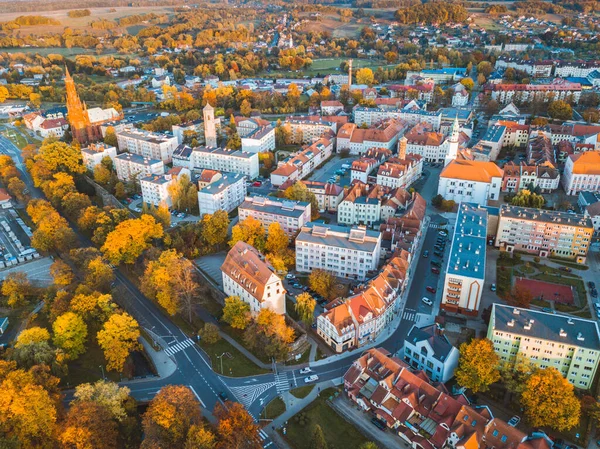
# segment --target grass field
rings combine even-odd
[[[21,133],[12,129],[5,129],[0,133],[7,138],[16,146],[20,149],[24,148],[29,142],[27,140]]]
[[[286,407],[284,402],[281,398],[277,397],[268,403],[261,413],[261,419],[274,419],[278,417],[286,411]]]
[[[297,398],[302,399],[309,395],[312,390],[314,389],[314,385],[308,385],[300,387],[290,390],[290,393]]]
[[[217,373],[221,373],[221,354],[229,353],[232,357],[224,356],[222,358],[223,375],[235,377],[243,377],[267,373],[268,371],[260,368],[250,361],[240,352],[228,342],[221,338],[217,343],[210,345],[200,341],[200,345],[211,359],[213,368]]]

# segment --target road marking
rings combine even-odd
[[[201,399],[195,390],[192,385],[188,385],[191,390],[194,394],[203,407],[206,408],[206,406],[204,402]]]
[[[194,341],[190,338],[187,339],[166,348],[165,348],[164,352],[169,356],[171,356],[178,352],[182,351],[191,346],[195,344]]]
[[[402,320],[411,321],[415,321],[416,311],[412,309],[405,309],[402,318]]]
[[[276,385],[275,382],[271,382],[267,383],[248,386],[228,387],[229,389],[238,400],[241,403],[247,408],[249,408],[251,404],[255,402],[258,397],[271,388]]]
[[[279,374],[275,374],[275,381],[278,395],[290,389],[289,382],[287,374],[287,372],[283,372]]]

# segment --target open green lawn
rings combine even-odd
[[[261,413],[261,419],[274,419],[278,417],[286,411],[286,406],[284,402],[280,397],[276,397],[265,407]]]
[[[222,357],[223,374],[227,376],[238,377],[242,377],[263,374],[269,372],[257,366],[249,360],[240,352],[228,342],[221,338],[218,342],[209,345],[201,341],[200,346],[207,354],[211,359],[213,368],[217,373],[221,373],[221,359],[218,357],[225,353],[229,353],[231,357],[226,355]]]
[[[12,129],[6,129],[2,131],[2,135],[9,139],[12,143],[20,149],[24,148],[28,143],[27,139],[19,132]]]
[[[333,409],[327,403],[327,397],[333,394],[336,390],[332,388],[323,391],[320,396],[311,404],[301,412],[288,421],[286,435],[283,436],[290,446],[295,449],[310,449],[313,430],[316,424],[320,425],[329,446],[341,449],[357,449],[369,440],[353,426],[345,420]]]
[[[302,399],[309,395],[312,390],[314,389],[314,385],[308,385],[300,387],[290,390],[290,393],[297,398]]]

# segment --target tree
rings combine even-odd
[[[107,319],[113,311],[116,306],[112,301],[112,296],[109,294],[102,294],[98,292],[85,293],[85,289],[83,289],[71,299],[70,306],[71,311],[76,313],[86,320],[95,319],[101,322]]]
[[[66,374],[66,366],[64,363],[64,357],[62,351],[53,349],[47,341],[41,341],[37,342],[32,342],[15,347],[12,353],[12,359],[17,362],[18,366],[25,369],[30,369],[35,366],[40,367],[44,365],[49,368],[54,375],[62,376]]]
[[[232,233],[232,237],[229,243],[232,248],[239,240],[247,243],[260,251],[264,250],[265,240],[265,231],[261,222],[250,216],[233,226]]]
[[[27,197],[25,192],[27,188],[25,183],[21,179],[14,177],[9,180],[7,187],[9,191],[18,201],[23,202]]]
[[[126,189],[124,183],[119,181],[115,185],[115,197],[118,199],[124,199],[127,195]]]
[[[369,85],[373,84],[374,80],[374,76],[373,71],[369,68],[361,68],[356,71],[356,82],[359,84],[365,84]]]
[[[163,227],[165,229],[169,228],[171,223],[171,215],[168,207],[165,202],[160,202],[157,208],[152,208],[150,213]]]
[[[31,294],[32,288],[26,273],[18,271],[20,272],[12,272],[7,274],[2,284],[1,293],[7,298],[7,302],[10,307],[15,308],[23,306],[26,302],[26,298]]]
[[[471,78],[467,77],[465,78],[463,78],[460,82],[469,92],[473,89],[474,85],[474,81]]]
[[[257,436],[259,428],[252,417],[247,411],[242,404],[236,402],[232,403],[227,403],[227,408],[220,403],[217,403],[213,413],[218,422],[217,425],[217,433],[219,437],[220,443],[219,447],[225,449],[261,449],[262,447]]]
[[[55,285],[68,286],[73,282],[74,276],[73,272],[68,264],[67,264],[60,259],[57,259],[50,267],[50,273],[53,279]]]
[[[193,425],[199,425],[201,421],[200,405],[188,387],[177,385],[170,385],[162,388],[151,401],[142,421],[145,437],[148,442],[156,445],[151,447],[183,447],[190,429]]]
[[[107,361],[107,369],[121,372],[125,362],[130,353],[140,348],[138,341],[140,335],[139,326],[136,320],[126,313],[113,314],[104,325],[102,330],[98,332],[97,337],[99,345],[104,350],[104,355]]]
[[[189,322],[191,322],[193,309],[199,298],[198,294],[199,286],[196,279],[196,272],[191,262],[175,250],[171,249],[162,252],[158,260],[149,262],[146,268],[143,279],[144,291],[151,296],[156,298],[159,303],[169,314],[173,315],[179,311],[185,311]]]
[[[529,308],[531,302],[533,298],[531,291],[523,286],[516,284],[513,288],[507,301],[510,304],[515,305],[519,307],[525,308]]]
[[[310,443],[310,449],[328,449],[328,445],[325,438],[323,431],[320,425],[316,424],[314,427],[313,434]]]
[[[86,383],[76,386],[74,396],[75,398],[74,403],[92,401],[97,403],[105,408],[110,412],[111,418],[119,422],[123,421],[127,416],[127,409],[126,404],[131,399],[129,396],[130,390],[126,387],[120,387],[117,383],[99,380],[93,384]]]
[[[100,404],[90,401],[84,402],[76,402],[68,411],[65,421],[61,426],[62,430],[59,439],[65,449],[82,449],[86,448],[103,449],[112,449],[117,447],[118,432],[116,423],[112,420],[109,411]]]
[[[53,173],[61,172],[66,173],[84,173],[85,171],[80,150],[76,147],[70,145],[66,143],[58,141],[51,141],[43,143],[33,160],[43,162],[48,170]]]
[[[202,236],[206,243],[211,247],[219,247],[227,241],[227,233],[229,225],[229,218],[227,212],[223,210],[219,210],[212,214],[205,214],[202,220]]]
[[[217,445],[216,436],[208,429],[204,426],[200,425],[193,425],[189,428],[184,449],[216,449]]]
[[[265,245],[265,251],[269,253],[279,254],[284,251],[288,247],[289,243],[289,239],[287,235],[283,230],[281,226],[278,222],[274,222],[269,225],[267,239]]]
[[[85,344],[88,331],[87,326],[82,318],[73,312],[66,312],[58,317],[52,325],[54,336],[53,341],[56,346],[64,350],[66,357],[72,360],[76,358],[85,351]]]
[[[256,317],[246,329],[244,333],[244,341],[249,348],[263,351],[265,355],[278,359],[284,359],[287,355],[289,351],[289,344],[293,342],[294,338],[294,331],[285,322],[284,316],[276,313],[268,307],[260,310]]]
[[[499,358],[494,350],[493,343],[487,339],[474,339],[469,343],[463,343],[460,347],[460,352],[458,366],[455,372],[455,377],[459,385],[471,389],[473,393],[482,392],[487,391],[490,385],[500,379],[499,364]]]
[[[363,443],[359,448],[360,449],[378,449],[378,447],[375,443],[371,442],[365,442],[367,443]]]
[[[202,340],[207,344],[214,344],[220,340],[219,329],[215,324],[206,322],[203,327],[198,333]]]
[[[110,170],[106,168],[103,164],[99,164],[94,167],[93,172],[94,181],[106,187],[110,182],[112,178],[112,174]]]
[[[37,327],[32,327],[21,332],[17,338],[17,342],[15,344],[16,348],[33,343],[46,342],[50,340],[50,335],[47,329],[35,326]]]
[[[532,372],[535,370],[535,366],[527,360],[518,358],[514,363],[502,361],[500,365],[500,369],[501,381],[505,389],[505,405],[508,405],[513,394],[520,396],[527,381]]]
[[[521,404],[525,410],[525,415],[529,425],[536,427],[547,426],[560,432],[567,431],[578,425],[581,412],[581,404],[575,395],[573,385],[561,375],[559,371],[552,367],[544,369],[537,369],[530,375],[524,386],[521,396]]]
[[[0,86],[0,103],[4,103],[9,96],[9,93],[8,89],[4,86]]]
[[[114,278],[114,273],[111,267],[99,256],[88,262],[85,271],[84,283],[92,290],[103,291],[108,290]]]
[[[105,242],[101,249],[107,259],[112,263],[116,265],[121,263],[132,264],[150,245],[150,240],[163,237],[163,229],[155,220],[151,215],[143,215],[139,218],[126,220],[118,224],[114,230],[108,234]]]
[[[222,320],[227,323],[233,328],[238,329],[244,329],[248,326],[250,319],[250,307],[247,303],[243,301],[237,296],[231,296],[225,299],[225,304],[223,310]]]
[[[542,208],[545,203],[545,199],[542,195],[534,193],[527,189],[523,189],[514,196],[511,201],[511,205],[526,207],[536,208],[538,209]]]
[[[190,180],[188,175],[185,174],[180,176],[177,180],[168,186],[168,190],[173,206],[176,210],[185,211],[183,210],[190,211],[196,209],[198,205],[197,198],[197,191],[195,185]]]
[[[300,318],[307,326],[313,323],[314,317],[314,312],[316,304],[316,301],[311,297],[309,293],[304,292],[296,297],[295,309],[298,314]]]
[[[309,278],[309,287],[314,291],[320,295],[326,298],[331,298],[332,292],[333,287],[335,283],[335,277],[330,273],[324,270],[320,269],[315,269],[310,273]]]
[[[550,103],[548,107],[548,113],[552,118],[560,120],[569,120],[572,118],[573,112],[572,108],[570,104],[566,102],[561,100],[557,100]]]
[[[118,147],[118,141],[114,128],[115,127],[109,126],[106,130],[104,138],[104,143],[110,146],[117,147]]]
[[[248,117],[249,117],[252,110],[252,108],[250,102],[249,103],[248,99],[244,99],[240,105],[240,111],[243,116]]]
[[[431,203],[434,207],[439,208],[441,207],[442,203],[444,200],[443,196],[440,194],[436,194],[438,195],[434,196]]]

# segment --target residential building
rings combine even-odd
[[[553,61],[549,60],[542,60],[544,61],[537,60],[523,59],[511,57],[499,57],[495,63],[495,69],[505,69],[510,68],[524,72],[535,77],[542,77],[547,78],[551,76],[554,65]],[[562,75],[556,74],[557,77]]]
[[[567,158],[564,169],[563,184],[565,191],[568,195],[576,195],[580,192],[585,191],[596,192],[600,191],[600,152],[594,151],[589,151],[571,155]]]
[[[368,273],[377,269],[381,253],[381,232],[368,230],[363,227],[346,227],[315,223],[306,223],[297,237],[295,242],[296,248],[296,270],[301,273],[306,273],[316,269],[322,269],[330,272],[339,277],[361,280],[366,279]]]
[[[241,221],[250,216],[261,222],[265,230],[268,230],[269,225],[275,222],[279,223],[284,231],[288,236],[292,236],[307,223],[311,221],[311,206],[310,202],[295,201],[274,197],[248,196],[238,209],[239,220]]]
[[[321,115],[335,115],[339,113],[344,111],[344,105],[340,101],[336,100],[329,100],[325,101],[321,101]]]
[[[409,154],[404,157],[392,158],[378,167],[376,184],[394,189],[399,188],[407,189],[421,177],[423,168],[423,159],[420,155],[414,154]]]
[[[358,105],[353,108],[354,123],[360,126],[364,125],[371,126],[375,125],[385,120],[393,119],[402,120],[410,126],[413,126],[419,123],[424,122],[431,124],[435,131],[440,129],[442,115],[441,111],[433,112],[422,110],[412,101],[408,105],[401,109],[370,108]]]
[[[471,148],[471,152],[474,160],[487,161],[495,161],[503,145],[505,132],[506,132],[506,127],[502,125],[493,125],[488,128],[485,134],[478,143]]]
[[[462,107],[467,106],[469,99],[469,93],[464,85],[460,83],[458,83],[452,86],[453,91],[452,100],[452,107]]]
[[[217,181],[223,177],[223,173],[219,171],[210,169],[202,169],[198,174],[198,189],[201,190],[208,185],[213,183]]]
[[[551,192],[555,190],[559,187],[561,177],[558,170],[549,162],[544,162],[539,165],[530,165],[523,161],[518,165],[511,161],[503,166],[502,192],[518,192],[524,189],[538,189],[542,192]]]
[[[370,226],[381,220],[381,206],[382,198],[387,190],[378,185],[370,185],[359,181],[355,181],[348,190],[345,196],[338,206],[338,223],[351,225],[360,224]]]
[[[600,235],[600,200],[597,199],[596,201],[584,207],[584,213],[583,213],[585,217],[590,219],[592,223],[594,231],[594,235],[596,236]],[[584,193],[589,193],[587,192],[581,192],[580,196]]]
[[[229,296],[237,296],[243,301],[249,304],[252,313],[257,314],[263,309],[270,309],[278,314],[285,314],[286,310],[285,303],[286,291],[281,280],[274,272],[273,268],[265,261],[254,247],[239,240],[229,251],[221,268],[224,292]]]
[[[500,209],[499,221],[495,244],[503,250],[510,252],[517,250],[527,252],[542,257],[555,256],[567,258],[573,258],[579,263],[585,263],[586,257],[594,230],[591,220],[582,215],[556,211],[520,207],[503,204]]]
[[[513,363],[520,361],[529,362],[541,368],[555,368],[576,388],[589,390],[593,383],[600,359],[600,334],[597,321],[573,316],[520,308],[494,303],[492,309],[488,329],[487,338],[493,342],[495,351],[502,361]]]
[[[398,297],[403,293],[407,283],[408,270],[410,262],[410,254],[406,251],[401,251],[399,256],[393,257],[383,269],[381,273],[372,280],[360,291],[345,299],[341,298],[330,304],[322,314],[317,317],[317,334],[337,353],[362,346],[374,340],[382,333],[393,318],[396,309]]]
[[[334,183],[327,183],[303,180],[302,182],[307,188],[311,192],[315,195],[319,208],[319,212],[324,212],[329,211],[333,212],[337,211],[338,205],[342,201],[344,194],[344,188]]]
[[[193,149],[190,156],[189,165],[195,170],[206,168],[225,172],[245,174],[250,180],[256,178],[259,174],[259,165],[258,154],[224,148],[220,148],[204,147],[200,146]]]
[[[441,308],[451,312],[474,316],[478,315],[485,277],[488,213],[486,208],[478,204],[462,202],[459,206],[456,223],[452,239],[446,270],[441,304]]]
[[[94,143],[96,144],[91,144],[86,147],[81,149],[81,151],[83,162],[87,169],[93,172],[95,166],[99,165],[105,157],[109,157],[113,162],[117,154],[116,148],[102,143]]]
[[[554,76],[565,78],[568,77],[588,77],[593,72],[600,69],[600,61],[575,61],[561,60],[556,62]]]
[[[53,119],[44,119],[36,130],[41,136],[45,138],[52,137],[60,138],[64,136],[65,131],[69,128],[68,122],[63,118],[57,118]]]
[[[196,137],[203,133],[203,121],[199,119],[192,121],[176,125],[172,125],[172,132],[173,136],[177,138],[178,145],[184,144],[184,141],[191,142],[192,137]]]
[[[414,369],[423,371],[432,381],[446,383],[451,379],[458,364],[459,352],[457,348],[453,346],[444,334],[444,330],[436,323],[427,326],[419,327],[414,324],[405,339],[402,353],[402,357],[405,362]]]
[[[225,173],[217,179],[209,183],[201,188],[198,193],[198,200],[200,215],[202,217],[207,214],[213,214],[219,210],[223,210],[229,213],[244,202],[247,193],[246,182],[246,177],[238,173]]]
[[[464,202],[472,202],[481,205],[487,205],[487,200],[498,200],[502,184],[503,172],[495,163],[491,162],[464,160],[457,159],[449,163],[442,171],[440,175],[438,189],[438,194],[442,195],[446,200],[453,200],[457,203]]]
[[[562,100],[571,101],[575,104],[578,104],[581,94],[582,88],[580,83],[574,83],[558,78],[547,84],[494,84],[486,86],[486,90],[491,91],[491,98],[501,104],[506,104],[515,101],[522,103],[530,103],[536,99],[545,101],[556,100]]]
[[[498,120],[495,125],[500,125],[505,127],[505,130],[503,138],[502,147],[506,147],[510,146],[518,148],[525,148],[528,144],[530,129],[529,125],[521,124],[515,121],[507,120]]]
[[[298,144],[311,144],[325,133],[332,131],[336,133],[338,124],[336,122],[327,120],[323,117],[319,116],[293,116],[286,118],[284,126],[289,127],[292,142]]]
[[[440,162],[445,160],[448,145],[444,145],[445,137],[442,133],[433,131],[433,125],[426,123],[418,123],[403,136],[407,139],[406,148],[406,152],[419,155],[429,162]]]
[[[133,128],[129,128],[121,131],[116,132],[116,135],[120,151],[138,155],[145,158],[161,160],[165,163],[171,162],[173,152],[178,145],[176,137]]]
[[[399,138],[406,128],[406,123],[400,120],[391,119],[382,122],[368,129],[359,128],[355,123],[348,123],[342,126],[337,135],[337,141],[336,150],[338,153],[347,149],[353,155],[362,155],[372,148],[382,148],[390,150],[395,149]]]
[[[373,158],[362,157],[352,162],[351,169],[351,182],[355,181],[359,181],[364,184],[368,183],[369,176],[378,164],[377,160]]]
[[[426,214],[426,208],[427,204],[424,198],[416,192],[413,192],[405,211],[401,216],[393,216],[388,218],[380,226],[380,231],[382,234],[382,250],[388,253],[392,253],[396,251],[403,250],[407,251],[411,254],[415,254],[424,231],[424,221]]]
[[[263,152],[275,150],[275,130],[271,124],[263,126],[252,131],[243,137],[241,137],[242,146],[242,150],[248,152],[260,153]]]
[[[268,121],[258,117],[250,117],[252,118],[238,116],[234,118],[238,135],[242,138],[249,136],[253,134],[258,130],[272,124]]]
[[[410,99],[411,101],[416,95],[416,99],[430,103],[433,99],[434,83],[422,83],[424,84],[404,85],[392,85],[386,86],[392,98]]]
[[[485,449],[551,449],[554,443],[544,432],[536,431],[529,436],[520,430],[493,416],[492,411],[486,406],[472,406],[464,394],[451,395],[444,385],[438,382],[433,383],[423,371],[414,371],[405,363],[382,348],[373,348],[366,351],[354,361],[343,377],[344,389],[349,399],[364,411],[371,413],[404,441],[408,447],[423,449],[445,448],[462,449],[476,448]]]
[[[6,189],[2,188],[0,188],[0,208],[5,209],[9,209],[13,207],[12,201],[12,197],[11,196]]]
[[[150,159],[135,154],[123,153],[118,155],[114,158],[115,168],[118,179],[124,182],[129,182],[135,179],[139,179],[153,174],[158,175],[162,175],[164,172],[164,164],[162,160]]]
[[[447,68],[437,69],[430,69],[418,71],[408,71],[406,75],[405,85],[412,85],[417,84],[421,79],[430,80],[436,84],[442,84],[456,82],[467,76],[466,68],[448,67]]]

